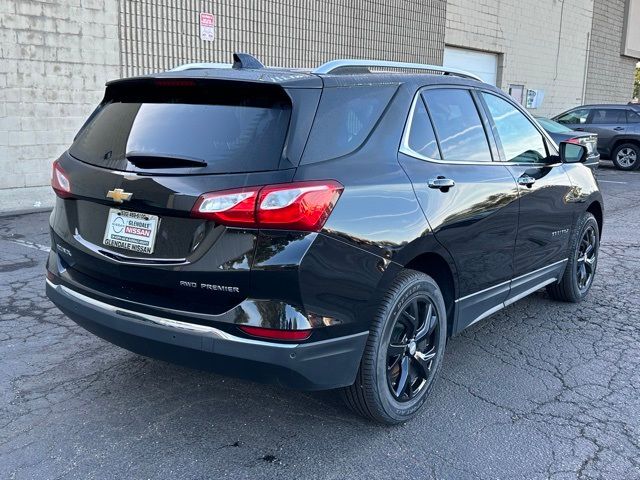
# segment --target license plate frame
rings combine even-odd
[[[155,242],[160,222],[160,218],[158,216],[114,208],[110,208],[108,213],[103,241],[103,245],[107,246],[144,254],[152,254],[155,248]]]

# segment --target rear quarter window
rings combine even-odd
[[[358,86],[326,88],[323,92],[302,161],[303,165],[339,157],[349,154],[361,146],[374,128],[397,88],[394,84],[389,86]]]

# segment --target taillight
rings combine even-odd
[[[313,231],[319,231],[326,221],[342,192],[343,188],[338,182],[330,181],[326,182],[306,182],[287,185],[264,186],[259,193],[257,213],[258,225],[263,228],[283,228],[296,230]]]
[[[59,163],[59,159],[53,162],[51,185],[54,191],[59,197],[64,198],[68,198],[72,196],[71,191],[71,185],[68,177],[66,173]]]
[[[568,143],[576,144],[580,145],[584,145],[587,143],[586,138],[582,137],[575,137],[567,140],[565,141]]]
[[[343,186],[335,181],[313,181],[311,182],[302,182],[208,193],[201,196],[192,209],[192,216],[209,219],[225,225],[231,226],[312,231],[319,231],[325,223],[343,190]]]
[[[250,335],[266,339],[289,341],[299,341],[308,339],[311,334],[311,330],[283,330],[258,327],[244,326],[238,327],[244,332]]]
[[[233,226],[245,226],[250,227],[255,225],[255,207],[258,195],[259,188],[241,189],[209,193],[202,195],[195,204],[191,212],[192,217],[203,218],[214,221],[221,224]]]

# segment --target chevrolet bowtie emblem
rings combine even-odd
[[[124,201],[128,201],[132,197],[132,193],[126,192],[123,189],[118,188],[108,191],[106,197],[111,199],[117,203],[123,203]]]

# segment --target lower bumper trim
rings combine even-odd
[[[89,331],[117,345],[140,354],[192,367],[268,383],[274,383],[293,388],[307,390],[318,390],[335,388],[350,385],[355,379],[368,334],[364,332],[339,338],[299,344],[287,344],[242,338],[213,327],[187,323],[117,307],[82,294],[63,285],[56,284],[47,279],[46,289],[48,297],[70,318]]]

